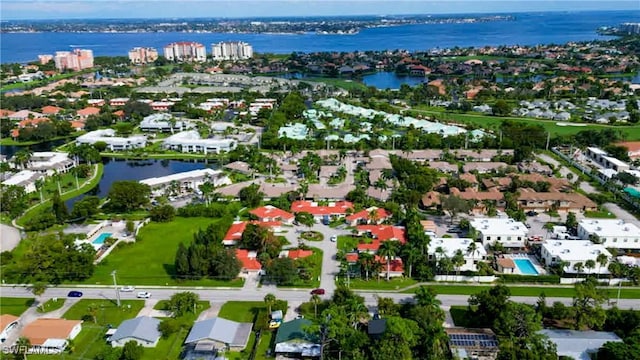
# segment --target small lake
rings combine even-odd
[[[206,168],[218,168],[218,164],[215,160],[207,163],[203,160],[182,161],[180,160],[131,160],[107,158],[103,158],[104,170],[104,174],[97,187],[87,193],[66,201],[66,205],[70,211],[74,203],[86,195],[95,195],[101,197],[105,197],[108,193],[112,185],[115,181],[130,180],[140,180],[148,178],[165,176],[177,173]]]
[[[381,90],[390,89],[399,89],[403,83],[413,87],[429,81],[428,78],[419,76],[400,76],[393,72],[375,72],[377,73],[363,76],[363,83],[368,86],[373,86]]]

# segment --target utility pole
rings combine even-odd
[[[120,297],[117,285],[116,278],[116,272],[114,269],[111,274],[113,278],[114,289],[116,294],[117,307],[119,307],[121,306]]]

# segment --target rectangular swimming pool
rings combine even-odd
[[[513,259],[513,260],[515,264],[523,275],[537,275],[539,274],[529,259]]]
[[[101,233],[98,238],[97,238],[91,243],[97,245],[102,245],[106,239],[110,237],[113,234],[111,233]]]

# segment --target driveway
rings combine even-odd
[[[0,251],[11,251],[17,246],[21,239],[21,235],[20,230],[14,227],[4,224],[0,224]]]
[[[301,232],[308,231],[316,231],[324,235],[323,241],[304,241],[307,246],[319,248],[323,251],[322,268],[320,282],[320,288],[325,289],[327,294],[333,294],[335,287],[335,278],[340,271],[340,262],[336,260],[337,248],[337,242],[331,242],[330,239],[332,236],[345,235],[351,235],[351,230],[332,228],[322,224],[317,223],[311,227],[294,225],[292,228],[287,228],[287,233],[283,234],[290,243],[284,248],[294,248],[298,246],[298,238]]]
[[[536,157],[545,162],[553,165],[566,180],[568,174],[572,174],[573,176],[571,180],[567,179],[571,182],[574,182],[578,180],[578,175],[574,172],[555,159],[548,155],[544,154],[536,154]]]
[[[616,204],[612,203],[606,203],[602,205],[606,208],[618,218],[624,220],[625,222],[634,224],[639,227],[640,227],[640,221],[636,218],[630,213]]]

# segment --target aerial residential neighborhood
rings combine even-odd
[[[596,29],[575,20],[585,37],[574,38],[555,27],[568,21],[560,12],[546,14],[434,16],[414,15],[234,19],[134,19],[45,21],[3,19],[2,41],[16,35],[62,36],[65,41],[41,44],[30,62],[3,55],[0,73],[0,327],[1,358],[128,360],[165,359],[336,359],[628,360],[640,358],[640,79],[640,41],[632,11],[584,12]],[[548,15],[554,37],[532,42],[504,32],[512,27],[533,37],[521,26],[545,23]],[[400,33],[416,28],[443,40],[445,28],[460,42],[415,45]],[[482,39],[487,28],[497,26],[508,40],[488,40],[480,45],[453,30],[477,28]],[[105,35],[105,47],[79,40],[68,46],[73,36]],[[115,45],[108,41],[132,34]]]

